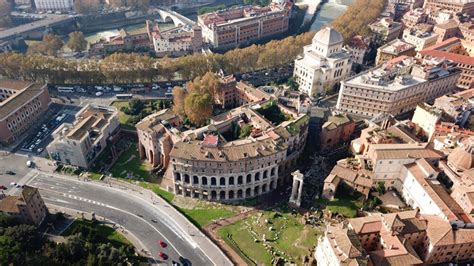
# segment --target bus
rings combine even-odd
[[[57,87],[57,91],[61,93],[72,93],[74,92],[74,88],[72,87]]]
[[[133,94],[116,94],[116,98],[119,99],[131,99],[133,96]]]

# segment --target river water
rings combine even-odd
[[[322,27],[330,23],[336,18],[344,13],[350,4],[351,5],[355,0],[329,0],[328,2],[323,4],[314,22],[311,26],[310,31],[318,31]]]

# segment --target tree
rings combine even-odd
[[[173,94],[173,105],[172,109],[174,113],[183,117],[186,115],[185,110],[185,103],[186,93],[185,89],[175,86],[177,87],[174,87],[172,92]]]
[[[382,180],[381,182],[378,182],[376,186],[376,189],[379,194],[379,195],[383,195],[384,194],[386,190],[385,188],[385,184]]]
[[[84,14],[97,12],[100,8],[100,0],[75,0],[74,3],[74,9],[77,13]]]
[[[129,106],[130,114],[133,115],[139,115],[143,110],[145,106],[144,102],[138,99],[133,99],[129,100]]]
[[[195,92],[201,94],[203,94],[208,93],[214,100],[221,92],[223,84],[220,82],[219,77],[215,74],[211,72],[207,72],[201,77],[196,77],[193,81],[188,84],[189,89],[191,92]]]
[[[250,135],[253,128],[253,126],[249,124],[250,125],[245,125],[241,128],[239,138],[242,139],[246,138]]]
[[[84,51],[87,47],[87,41],[86,41],[83,33],[82,32],[74,31],[69,34],[69,39],[67,43],[67,46],[72,50],[75,52],[79,52]]]
[[[58,52],[63,46],[64,44],[60,37],[56,35],[52,34],[46,34],[45,36],[44,34],[42,41],[39,43],[29,47],[28,52],[31,53],[38,53],[44,55],[52,56],[56,56]]]
[[[201,126],[205,124],[207,120],[211,117],[213,110],[213,101],[211,97],[208,93],[201,95],[195,92],[191,92],[186,98],[185,101],[185,105],[184,107],[186,115],[192,123],[198,126]]]

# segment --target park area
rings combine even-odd
[[[219,236],[230,246],[250,265],[273,265],[279,257],[280,263],[302,265],[305,258],[309,258],[314,250],[317,240],[318,235],[322,234],[323,228],[305,224],[303,215],[293,212],[285,203],[271,211],[260,211],[249,216],[235,223],[221,227],[218,231]]]

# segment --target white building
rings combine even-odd
[[[77,113],[73,124],[63,124],[51,134],[54,139],[47,147],[47,151],[52,158],[65,164],[73,165],[85,168],[88,168],[96,157],[104,150],[107,145],[107,139],[117,133],[119,125],[118,112],[116,108],[110,106],[92,105],[87,105]]]
[[[419,61],[410,57],[402,56],[392,60],[381,66],[376,67],[368,71],[341,82],[341,87],[336,107],[341,111],[346,112],[360,116],[373,118],[381,114],[386,114],[396,116],[415,109],[418,103],[429,101],[446,94],[452,92],[455,87],[460,73],[456,66],[449,60],[434,58],[430,60],[423,60]]]
[[[152,36],[154,49],[158,57],[167,56],[181,56],[186,54],[190,54],[194,52],[200,52],[202,48],[202,34],[200,26],[192,26],[186,25],[173,28],[165,31],[160,31],[157,27],[157,31],[153,32]]]
[[[312,44],[304,47],[304,54],[295,60],[294,78],[299,85],[300,90],[310,95],[325,94],[325,87],[333,84],[344,79],[349,76],[352,64],[351,58],[351,54],[343,48],[343,36],[337,31],[330,27],[325,27],[317,33],[312,40]]]
[[[362,37],[363,36],[357,35],[359,36],[354,36],[349,42],[349,43],[346,47],[346,48],[351,54],[351,59],[353,63],[358,64],[363,64],[364,60],[365,53],[367,52],[368,46]]]
[[[405,29],[403,32],[403,40],[406,42],[415,46],[415,51],[420,51],[426,48],[435,44],[436,44],[439,35],[433,32],[425,31],[421,31],[414,29]]]
[[[35,6],[38,11],[53,11],[68,12],[73,10],[74,5],[73,0],[34,0],[34,2]]]

